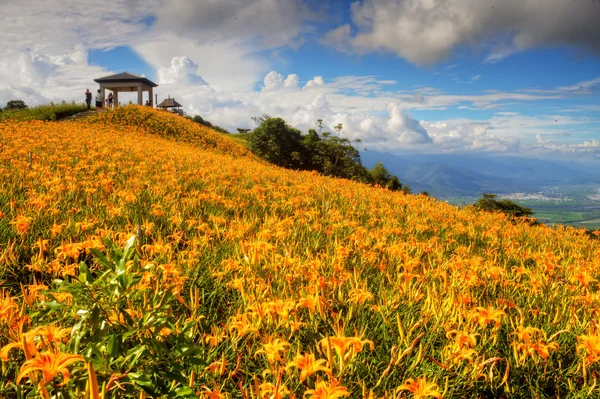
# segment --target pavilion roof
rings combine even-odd
[[[133,74],[125,72],[120,73],[96,79],[94,79],[95,82],[100,83],[123,82],[140,82],[144,83],[153,87],[157,87],[157,84],[144,77]]]
[[[156,106],[159,108],[165,108],[182,107],[182,105],[177,102],[174,98],[169,98],[171,97],[164,99],[161,103]]]

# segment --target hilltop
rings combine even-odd
[[[180,117],[134,105],[77,122],[1,121],[0,200],[0,290],[0,356],[3,361],[0,390],[16,397],[35,390],[44,397],[67,391],[72,398],[104,389],[118,397],[145,397],[326,398],[428,397],[569,397],[583,391],[600,394],[595,382],[600,352],[596,310],[598,306],[599,241],[578,229],[532,225],[467,207],[460,209],[425,196],[408,195],[347,180],[278,168],[257,159],[247,149],[210,129]],[[72,379],[67,383],[65,373],[41,374],[34,367],[43,359],[63,359]]]

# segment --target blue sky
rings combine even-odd
[[[204,0],[199,2],[154,0],[124,5],[115,0],[108,0],[101,5],[90,1],[27,1],[20,7],[0,3],[0,9],[14,25],[33,27],[26,37],[15,37],[9,23],[0,39],[6,61],[0,61],[0,104],[18,96],[31,104],[62,100],[80,100],[82,88],[94,87],[93,78],[125,71],[145,76],[158,83],[159,98],[169,94],[178,98],[189,114],[197,114],[233,131],[238,127],[252,127],[251,116],[263,113],[281,116],[304,131],[322,117],[330,127],[342,121],[348,138],[360,138],[373,148],[393,151],[506,153],[533,156],[598,159],[600,151],[600,3],[585,0],[549,1],[541,8],[538,0],[373,0],[320,2],[315,0]]]

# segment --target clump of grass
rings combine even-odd
[[[0,121],[7,120],[13,120],[24,121],[31,120],[54,121],[62,119],[67,117],[88,110],[86,105],[73,102],[71,103],[62,102],[61,104],[50,103],[49,105],[42,105],[34,107],[16,110],[4,110],[0,115]]]

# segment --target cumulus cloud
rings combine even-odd
[[[275,71],[271,71],[264,77],[263,82],[263,86],[262,91],[264,92],[284,89],[291,90],[298,88],[299,78],[297,74],[289,74],[285,80],[283,75]]]
[[[186,56],[172,57],[170,67],[166,68],[159,68],[158,71],[159,83],[164,84],[171,84],[176,83],[200,86],[206,86],[208,85],[200,75],[198,75],[198,65]]]
[[[501,153],[514,153],[520,150],[521,143],[520,139],[514,136],[502,137],[489,132],[494,129],[494,123],[489,121],[483,122],[464,120],[447,120],[449,121],[429,122],[423,122],[432,138],[433,148],[443,152],[478,152]]]
[[[516,0],[505,0],[495,2],[476,0],[364,0],[352,3],[351,10],[352,22],[357,33],[352,36],[350,25],[343,25],[327,33],[323,38],[324,42],[343,51],[351,50],[361,53],[376,51],[391,52],[416,64],[432,64],[448,57],[456,47],[474,45],[492,47],[486,60],[494,62],[512,54],[545,45],[571,45],[585,47],[600,55],[600,3],[586,0],[562,1]]]
[[[10,100],[21,99],[31,106],[52,101],[57,102],[64,100],[75,100],[79,101],[83,99],[85,89],[90,87],[92,77],[98,77],[108,73],[100,67],[87,65],[87,51],[80,46],[76,46],[71,51],[53,55],[43,54],[36,50],[32,50],[23,52],[4,49],[3,56],[0,60],[0,107]]]
[[[145,37],[148,28],[144,20],[150,16],[155,5],[155,0],[144,2],[137,0],[125,2],[108,0],[101,3],[86,0],[72,1],[67,4],[61,0],[48,0],[41,3],[35,0],[25,0],[17,2],[0,1],[0,13],[2,17],[0,40],[1,55],[0,60],[0,104],[13,99],[21,99],[32,105],[54,101],[70,100],[83,101],[85,88],[94,88],[92,79],[114,72],[88,63],[88,52],[89,48],[104,49],[127,44],[132,44]],[[102,22],[98,17],[103,15]],[[100,33],[97,26],[101,26]]]
[[[299,80],[299,76],[296,74],[291,74],[285,79],[284,83],[284,87],[288,89],[294,89],[298,88]]]
[[[264,91],[273,90],[278,89],[283,87],[284,83],[284,79],[283,75],[280,74],[275,71],[272,71],[268,74],[267,74],[263,80],[264,85],[263,90]]]
[[[392,101],[388,106],[389,117],[387,124],[388,131],[394,135],[396,141],[402,144],[420,144],[429,143],[432,141],[424,127],[417,121],[407,114],[400,104]]]
[[[305,87],[321,86],[325,85],[325,83],[324,79],[320,76],[315,76],[314,78],[310,80],[306,83]]]

